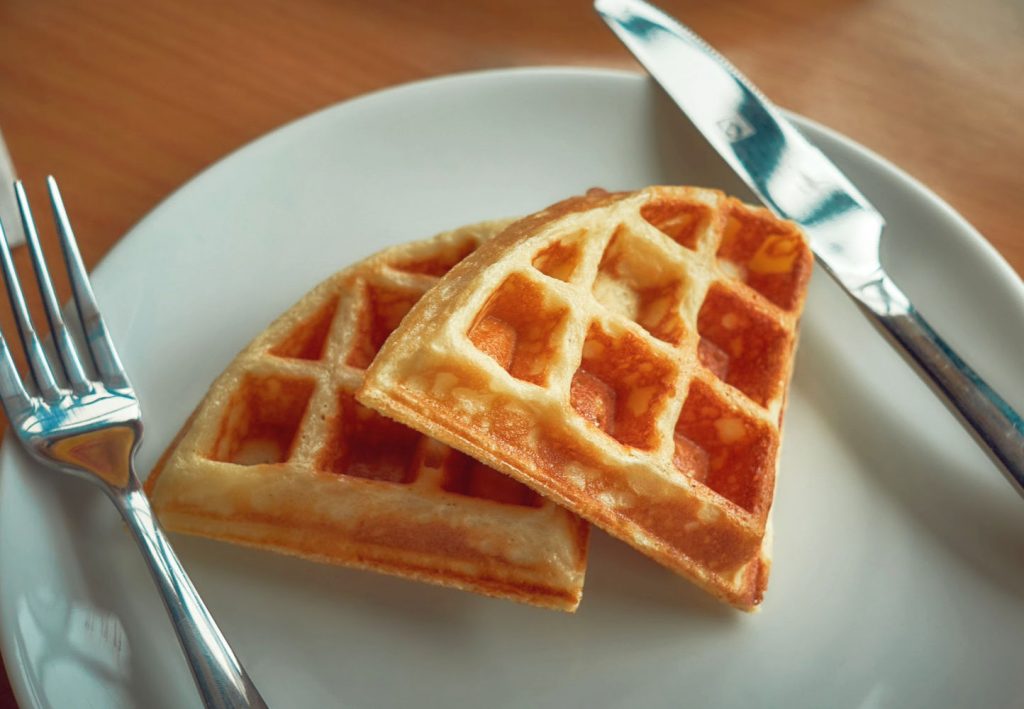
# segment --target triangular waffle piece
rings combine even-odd
[[[443,445],[360,406],[353,396],[378,348],[407,311],[448,269],[509,222],[492,222],[459,229],[428,240],[389,249],[323,281],[247,346],[218,378],[145,484],[161,522],[169,529],[286,553],[324,562],[361,567],[564,610],[576,609],[584,578],[587,524],[519,483]]]
[[[377,356],[357,397],[361,402],[519,479],[737,607],[752,610],[762,599],[770,564],[767,524],[774,493],[782,416],[812,257],[801,230],[714,190],[656,187],[625,195],[593,190],[517,222],[456,267],[411,311]]]

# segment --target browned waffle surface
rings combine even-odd
[[[550,607],[572,610],[579,603],[586,561],[587,529],[583,521],[514,480],[441,443],[367,409],[353,398],[369,362],[409,309],[443,274],[509,222],[489,222],[445,233],[432,239],[389,249],[322,282],[246,347],[218,378],[145,484],[161,522],[172,530],[244,544],[321,561],[371,569]]]
[[[774,494],[784,404],[812,256],[799,228],[713,190],[656,186],[636,193],[610,194],[594,190],[519,221],[458,265],[411,311],[377,356],[357,397],[361,402],[519,479],[738,607],[751,610],[762,600],[770,564],[769,514]]]

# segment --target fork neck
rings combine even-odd
[[[52,457],[68,465],[89,471],[114,488],[123,489],[129,485],[132,453],[137,437],[135,429],[131,425],[125,424],[78,434],[58,440],[50,446],[49,452]]]

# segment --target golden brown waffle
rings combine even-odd
[[[411,311],[377,356],[357,397],[361,402],[519,479],[737,607],[750,610],[762,600],[770,564],[767,524],[774,493],[782,416],[812,256],[799,228],[713,190],[655,187],[627,195],[591,191],[519,221],[457,266]]]
[[[581,596],[587,544],[587,523],[517,482],[440,443],[382,417],[356,403],[353,396],[377,350],[406,312],[448,269],[509,222],[489,222],[445,233],[432,239],[389,249],[333,276],[316,287],[244,349],[216,381],[145,484],[161,522],[169,529],[295,555],[319,561],[361,567],[564,610],[574,610]]]

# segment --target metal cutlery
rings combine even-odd
[[[818,262],[857,303],[861,310],[914,367],[997,464],[1020,494],[1024,495],[1024,420],[939,336],[887,274],[880,261],[879,248],[886,220],[822,152],[806,140],[769,100],[734,67],[693,32],[657,8],[641,0],[596,0],[594,7],[607,24],[674,101],[730,167],[775,214],[800,224],[808,235]]]
[[[142,435],[142,418],[139,402],[123,368],[99,310],[55,180],[49,176],[47,185],[67,270],[89,357],[84,363],[59,308],[23,185],[15,182],[17,204],[54,343],[56,366],[52,364],[32,323],[13,263],[4,227],[0,222],[0,253],[7,290],[31,374],[24,382],[20,377],[5,339],[0,334],[0,400],[18,440],[33,458],[44,465],[83,478],[99,486],[113,502],[141,550],[162,597],[205,706],[219,708],[265,707],[266,705],[211,616],[158,525],[134,471],[134,456]],[[96,375],[86,372],[90,362]]]

